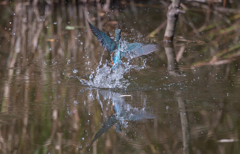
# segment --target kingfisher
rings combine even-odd
[[[124,57],[128,59],[130,59],[138,57],[142,55],[146,55],[156,50],[157,50],[157,45],[153,44],[135,43],[131,43],[126,45],[126,48],[123,47],[123,42],[121,39],[121,29],[116,29],[115,32],[115,40],[111,39],[108,35],[94,26],[89,22],[88,21],[91,30],[92,32],[97,38],[101,43],[101,44],[105,49],[111,53],[112,69],[116,68],[121,62],[122,57]]]

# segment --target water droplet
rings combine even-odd
[[[77,100],[74,100],[74,104],[77,105],[78,104]]]
[[[74,68],[73,73],[77,73],[79,71],[75,69]]]

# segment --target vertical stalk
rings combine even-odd
[[[191,154],[193,153],[191,145],[191,139],[190,126],[188,118],[188,116],[185,106],[184,99],[183,101],[182,97],[178,96],[177,99],[178,100],[178,104],[180,111],[180,116],[182,129],[183,143],[183,154]],[[178,95],[182,94],[179,92],[178,92]]]
[[[184,11],[179,10],[180,4],[182,0],[173,0],[169,7],[168,6],[167,19],[167,25],[164,36],[164,41],[173,41],[174,34],[175,32],[176,25],[178,18],[178,14],[180,13],[184,13]]]

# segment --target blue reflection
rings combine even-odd
[[[108,117],[99,130],[95,135],[92,141],[92,143],[97,139],[105,132],[115,124],[116,124],[116,132],[121,132],[122,130],[122,126],[128,121],[138,121],[146,119],[154,119],[155,117],[156,116],[152,114],[145,111],[145,108],[140,109],[132,107],[131,105],[125,102],[125,98],[120,94],[115,92],[104,90],[100,90],[99,92],[98,90],[98,95],[97,99],[99,100],[101,107],[103,107],[101,100],[99,98],[99,94],[103,96],[103,100],[109,100],[112,102],[111,111],[112,109],[112,114]]]

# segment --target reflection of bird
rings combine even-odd
[[[147,119],[154,119],[155,117],[154,115],[146,112],[147,111],[136,109],[138,108],[134,108],[127,104],[124,105],[120,103],[115,103],[114,101],[112,108],[113,111],[116,116],[117,119],[120,119],[128,121],[137,121]]]
[[[95,135],[91,142],[92,143],[97,139],[110,128],[115,124],[116,124],[116,132],[121,132],[122,130],[122,122],[127,121],[138,121],[146,119],[154,119],[155,117],[155,115],[148,113],[142,110],[139,110],[135,108],[132,108],[131,106],[127,104],[123,105],[122,103],[113,103],[111,107],[111,109],[113,112],[114,113],[110,115],[103,124],[102,126],[99,130]]]
[[[121,31],[120,29],[116,29],[115,32],[115,41],[111,39],[108,35],[94,26],[90,23],[89,24],[89,25],[93,34],[96,36],[101,43],[104,48],[111,53],[113,68],[114,68],[121,62],[121,58],[124,57],[130,59],[138,57],[142,55],[146,55],[156,50],[157,49],[157,45],[152,44],[136,43],[127,44],[126,47],[126,48],[122,47],[123,45],[122,41],[121,40]],[[123,49],[123,48],[124,48],[124,52]]]
[[[143,109],[140,109],[132,107],[130,104],[126,103],[123,97],[119,97],[120,95],[119,93],[113,92],[109,90],[101,90],[100,89],[99,94],[103,96],[103,100],[111,100],[112,102],[111,109],[112,113],[105,121],[102,126],[99,130],[95,135],[91,141],[90,145],[96,140],[104,133],[108,130],[114,125],[116,124],[116,132],[121,132],[122,130],[122,126],[123,126],[128,123],[125,122],[136,121],[140,121],[146,119],[153,119],[157,117],[153,114],[147,112]],[[100,98],[99,96],[98,99]]]

